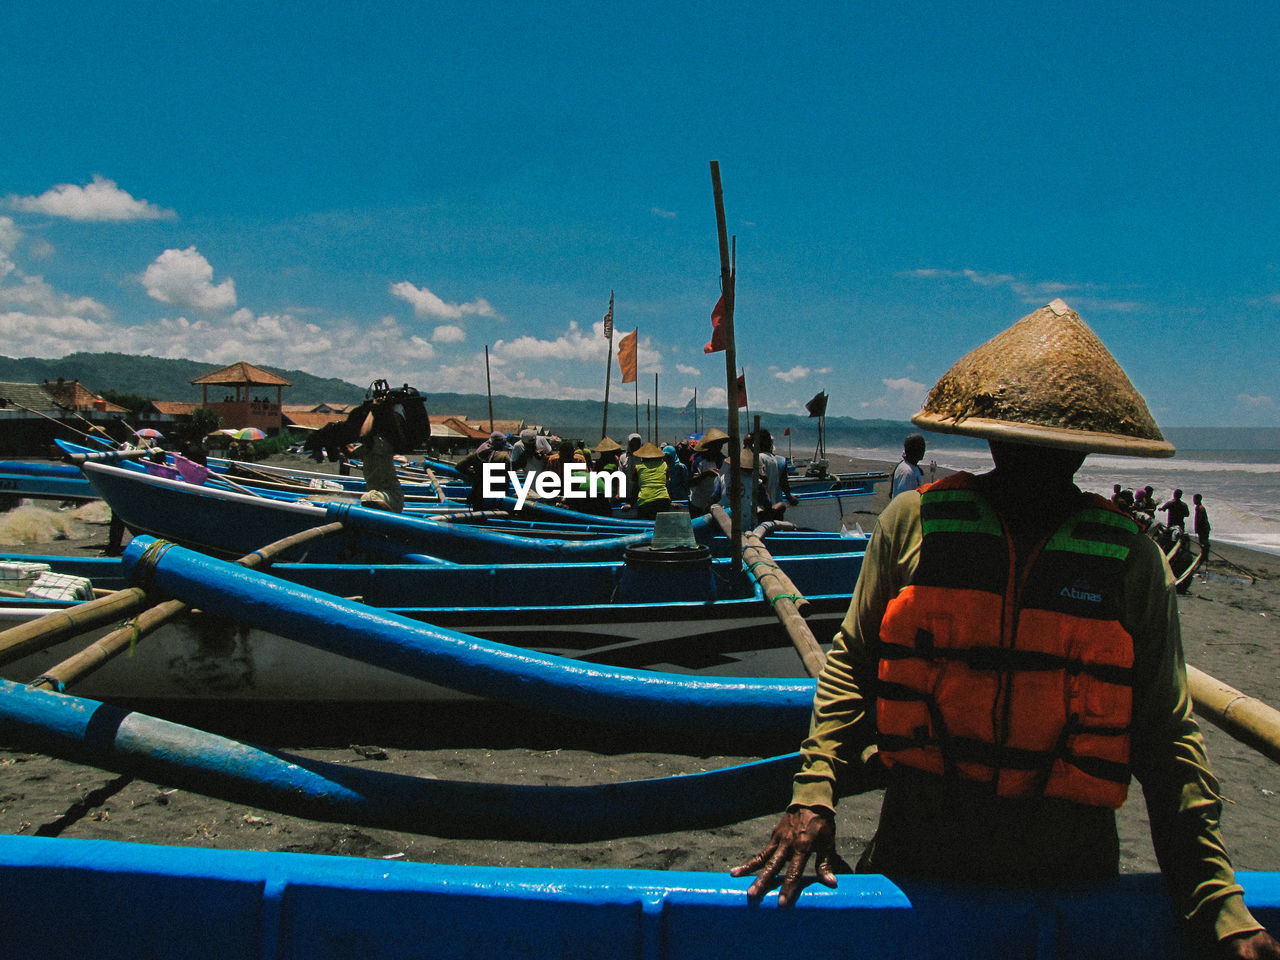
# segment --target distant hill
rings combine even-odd
[[[200,391],[189,382],[224,365],[114,353],[77,353],[58,359],[0,357],[0,381],[33,382],[61,378],[78,379],[95,392],[110,391],[161,400],[199,401]],[[603,421],[603,401],[535,399],[496,395],[492,398],[494,419],[517,419],[543,426],[559,434],[592,442],[600,438]],[[265,369],[290,380],[294,384],[283,392],[286,403],[354,402],[363,398],[366,387],[331,378],[320,378],[299,370],[287,370],[261,365]],[[833,417],[828,419],[828,445],[881,446],[899,444],[909,425],[894,421]],[[425,394],[431,414],[457,414],[483,422],[488,419],[489,401],[485,394],[432,393],[427,384],[414,384]],[[781,448],[783,431],[792,426],[797,453],[816,444],[817,420],[802,416],[761,413],[763,424],[773,432]],[[696,432],[691,413],[681,417],[682,408],[662,406],[657,412],[659,434],[664,441]],[[636,428],[636,412],[633,403],[613,401],[609,411],[609,434],[620,440]],[[645,408],[640,407],[640,433],[649,435]],[[725,428],[723,412],[717,412],[713,425]]]
[[[77,379],[96,392],[111,391],[141,396],[147,399],[200,402],[200,388],[191,385],[190,380],[219,369],[226,365],[114,353],[74,353],[59,359],[0,357],[0,380],[14,382],[37,382],[60,378]],[[333,378],[319,378],[302,371],[281,369],[260,365],[265,369],[290,381],[294,386],[285,389],[286,403],[352,402],[363,398],[364,388]]]
[[[161,400],[199,401],[200,391],[189,382],[224,365],[114,353],[75,353],[57,360],[0,357],[0,381],[35,382],[60,378],[78,379],[97,392],[110,391]],[[592,441],[600,438],[603,421],[603,401],[534,399],[495,395],[492,402],[494,419],[518,419],[544,426],[560,435]],[[1273,428],[1170,428],[1165,433],[1181,450],[1280,449],[1280,430]],[[829,448],[896,447],[913,427],[906,421],[828,417],[826,442]],[[352,402],[362,399],[367,385],[357,385],[333,378],[322,378],[297,370],[262,367],[294,383],[284,393],[286,403],[310,404]],[[796,455],[808,455],[816,447],[818,421],[807,416],[761,412],[763,425],[773,433],[779,449],[788,448],[782,434],[790,426],[792,446]],[[482,394],[433,393],[427,384],[415,384],[426,396],[431,414],[458,414],[484,423],[488,417],[488,398]],[[695,432],[691,414],[681,416],[682,408],[662,406],[657,412],[659,435],[663,442]],[[613,401],[609,411],[609,434],[619,441],[636,428],[636,412],[632,403]],[[982,442],[952,435],[930,434],[929,447],[980,447]],[[648,437],[649,427],[643,406],[639,418],[640,432]],[[724,429],[724,412],[717,411],[709,422]]]

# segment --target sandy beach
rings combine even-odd
[[[751,856],[766,839],[777,814],[716,828],[584,843],[543,843],[441,838],[428,822],[412,833],[316,821],[242,805],[29,752],[0,743],[0,832],[209,847],[319,853],[444,863],[513,866],[607,867],[723,871]],[[661,743],[601,725],[597,730],[483,704],[436,710],[263,710],[257,715],[218,716],[214,709],[172,718],[308,757],[433,778],[533,784],[578,784],[631,780],[711,769],[754,758],[687,753],[683,744]],[[1229,547],[1216,547],[1210,563],[1179,602],[1187,661],[1222,681],[1274,705],[1280,703],[1280,557]],[[1280,767],[1206,723],[1205,736],[1225,797],[1224,830],[1238,870],[1280,870]],[[95,555],[106,545],[106,516],[65,522],[60,540],[8,544],[0,526],[0,551]],[[1145,809],[1136,786],[1120,815],[1123,869],[1131,873],[1158,870],[1147,831]],[[842,800],[838,813],[842,854],[854,861],[875,826],[880,797],[874,793]],[[846,519],[869,529],[887,494],[881,489],[863,512]],[[867,461],[832,464],[832,469],[878,470],[892,465]]]

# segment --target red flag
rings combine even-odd
[[[784,431],[783,436],[789,436],[791,435],[791,431],[790,427],[786,427]]]
[[[623,336],[618,343],[618,359],[622,377],[622,384],[636,382],[637,376],[637,329]]]
[[[737,379],[738,399],[738,408],[744,408],[748,407],[745,383],[745,374],[740,374]]]
[[[712,334],[711,341],[704,346],[704,355],[724,351],[727,346],[723,321],[724,299],[722,295],[711,312]]]

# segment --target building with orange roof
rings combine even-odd
[[[202,405],[220,416],[224,425],[234,429],[257,427],[269,435],[278,434],[283,424],[283,387],[293,386],[291,381],[251,364],[241,361],[189,381],[202,387]],[[208,396],[210,386],[215,387],[215,398],[221,387],[222,398],[211,401]],[[269,396],[274,387],[274,402]]]

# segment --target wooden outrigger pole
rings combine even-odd
[[[723,302],[722,324],[725,340],[725,357],[728,399],[728,453],[730,461],[731,545],[731,556],[737,557],[742,555],[742,533],[741,500],[742,482],[740,462],[740,423],[738,411],[738,395],[736,369],[736,349],[734,337],[734,272],[730,254],[718,160],[710,163],[716,215],[721,269],[721,282]]]

